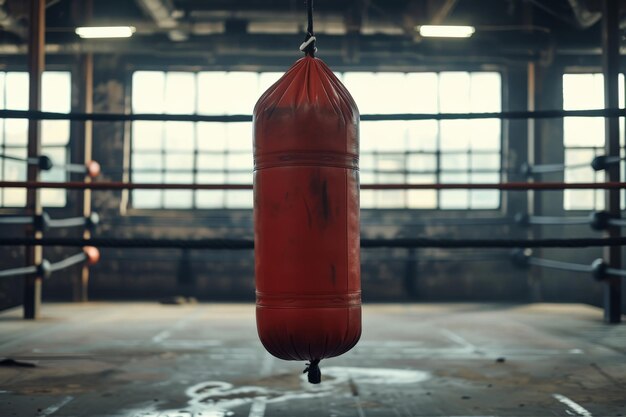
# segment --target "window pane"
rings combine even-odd
[[[69,113],[71,110],[71,76],[69,72],[44,72],[42,79],[42,110],[52,112]],[[66,120],[45,120],[41,122],[41,139],[43,145],[64,145],[69,142],[70,132],[70,122]]]
[[[463,209],[469,207],[469,190],[442,190],[440,193],[440,208],[445,209]],[[442,183],[466,183],[469,179],[467,174],[462,173],[458,174],[444,174],[442,173],[440,178]]]
[[[8,181],[26,181],[26,167],[24,163],[6,159],[4,161],[4,179]],[[26,189],[6,188],[4,190],[3,200],[4,206],[11,207],[23,207],[26,203]],[[7,148],[4,152],[8,155],[21,158],[25,158],[27,153],[25,148]]]
[[[432,151],[438,149],[439,124],[437,121],[431,120],[427,120],[423,121],[416,121],[404,122],[407,128],[407,149],[414,150],[427,150]]]
[[[382,121],[378,122],[363,122],[360,132],[364,150],[393,151],[404,151],[406,148],[406,127],[403,122],[389,121]]]
[[[165,152],[174,151],[193,151],[195,144],[195,137],[194,124],[187,122],[165,122]]]
[[[132,190],[132,198],[133,206],[137,208],[158,208],[162,206],[162,190]],[[133,172],[133,182],[140,183],[159,183],[163,181],[163,177],[161,173],[149,173]]]
[[[47,71],[42,74],[42,110],[46,111],[66,113],[71,110],[71,74],[67,72],[53,72]],[[66,164],[69,158],[66,146],[70,139],[69,121],[41,121],[42,150],[40,154],[50,157],[56,166]],[[1,72],[0,77],[0,108],[23,110],[28,109],[28,82],[29,78],[27,72]],[[1,120],[0,125],[0,147],[3,147],[3,153],[21,158],[25,158],[27,154],[28,126],[28,120]],[[7,160],[0,164],[0,179],[24,181],[26,177],[26,166],[24,162]],[[66,206],[66,191],[62,190],[47,189],[40,192],[43,207],[55,207]],[[17,190],[5,189],[0,192],[0,206],[24,206],[26,202],[26,190]],[[43,171],[40,176],[43,181],[63,182],[68,178],[65,171],[56,167],[49,171]]]
[[[470,120],[466,122],[469,130],[468,131],[469,146],[473,149],[500,150],[501,145],[501,141],[500,137],[501,133],[501,124],[500,120],[492,119],[482,119],[480,120]]]
[[[496,190],[470,190],[470,208],[475,209],[494,209],[499,207],[500,201],[500,193]],[[491,183],[495,184],[500,181],[500,177],[499,173],[471,173],[470,183]]]
[[[165,190],[163,192],[164,208],[170,208],[187,209],[193,207],[193,190]],[[189,174],[165,172],[165,183],[189,183],[193,181],[193,174],[189,173]]]
[[[434,209],[437,205],[437,190],[409,190],[407,193],[407,207],[417,209]],[[435,175],[408,175],[408,182],[414,184],[432,184],[436,183],[436,179]]]
[[[497,112],[501,111],[501,79],[500,74],[489,72],[477,72],[471,74],[470,107],[470,112]]]
[[[564,171],[565,182],[585,182],[604,181],[603,172],[595,172],[589,166],[594,156],[604,154],[605,134],[604,118],[588,118],[566,117],[563,123],[564,132],[563,137],[565,149],[565,166],[580,165]],[[563,109],[568,110],[604,109],[604,96],[603,75],[599,73],[589,73],[585,74],[563,74]],[[604,190],[564,190],[563,207],[567,210],[579,210],[604,209]],[[624,106],[624,77],[621,73],[619,77],[620,94],[619,99],[620,107]],[[620,143],[624,143],[624,120],[620,117]]]
[[[225,190],[200,190],[196,192],[196,206],[199,208],[220,208],[225,206]],[[222,173],[199,173],[197,176],[197,183],[202,184],[219,184],[225,182],[225,175]]]
[[[165,110],[165,102],[164,98],[165,86],[165,73],[158,71],[138,71],[133,74],[132,84],[132,108],[134,113],[163,113]]]
[[[599,210],[604,208],[603,192],[600,190],[564,190],[564,208],[567,210],[586,210],[595,209]],[[582,164],[587,165],[597,153],[593,148],[570,148],[565,150],[565,166],[578,165]],[[566,169],[564,175],[565,182],[585,182],[602,181],[604,178],[596,178],[596,172],[589,166],[582,166],[579,168]]]
[[[602,74],[564,74],[563,79],[563,106],[564,110],[574,110],[597,109],[604,108],[604,97],[603,78]]]
[[[439,78],[440,113],[463,113],[471,111],[470,92],[470,75],[466,72],[441,72]]]
[[[252,153],[252,123],[247,122],[243,123],[232,123],[227,126],[227,142],[226,146],[228,150],[237,151],[244,151]]]
[[[5,78],[6,74],[4,72],[0,72],[0,109],[5,109]],[[0,130],[0,144],[2,140],[1,134],[2,136],[2,132]]]
[[[432,154],[412,154],[407,157],[407,169],[410,171],[420,171],[435,172],[437,168],[437,163],[436,156]]]
[[[442,152],[453,150],[466,150],[469,146],[469,139],[468,135],[471,128],[471,121],[465,120],[445,120],[440,122],[440,128],[441,132],[440,145]]]
[[[156,150],[161,150],[163,146],[165,122],[141,121],[136,121],[132,123],[132,131],[133,135],[132,139],[133,151]]]
[[[161,153],[141,153],[135,152],[132,156],[132,165],[134,173],[147,172],[153,173],[159,171],[163,169],[163,165],[162,161],[163,157]]]
[[[226,139],[227,135],[226,130],[226,123],[197,123],[197,147],[199,150],[218,151],[222,152],[226,147]]]
[[[28,110],[28,95],[29,87],[28,83],[29,79],[27,72],[8,72],[6,75],[6,92],[5,103],[7,109],[18,110]]]
[[[168,72],[165,81],[165,113],[182,114],[191,114],[195,112],[196,108],[196,85],[195,74],[187,72]]]
[[[482,172],[488,165],[499,179],[501,136],[500,120],[444,121],[443,120],[361,122],[361,182],[366,183],[436,182],[439,167],[461,176],[442,178],[454,182],[471,179],[469,173],[472,169]],[[252,123],[227,123],[139,122],[133,128],[132,165],[143,174],[163,168],[163,181],[181,182],[184,178],[196,182],[249,184],[252,177]],[[499,73],[479,72],[410,73],[392,72],[348,72],[338,75],[353,95],[362,114],[373,113],[417,113],[499,111],[501,107],[501,79]],[[142,106],[174,113],[225,114],[250,114],[259,96],[281,77],[283,73],[266,73],[210,71],[195,73],[135,72],[133,82],[142,74],[144,83],[139,89],[151,88],[153,97]],[[366,190],[361,193],[362,207],[392,208],[405,207],[422,208],[454,208],[493,208],[499,206],[499,193],[470,194],[466,192],[438,193],[432,190]],[[248,191],[201,191],[190,193],[168,192],[146,195],[143,207],[186,208],[190,207],[211,208],[252,208],[252,193]],[[137,89],[133,85],[133,100]]]
[[[258,98],[276,82],[282,77],[284,73],[278,72],[267,72],[259,74],[258,87],[256,97]]]
[[[436,73],[410,73],[406,75],[406,91],[402,95],[408,95],[412,98],[407,104],[406,108],[400,112],[431,113],[438,113],[439,105],[438,82],[438,77]]]
[[[344,84],[350,92],[356,103],[361,113],[361,114],[376,113],[378,112],[378,100],[373,93],[372,88],[376,84],[375,74],[370,72],[350,72],[344,74]]]

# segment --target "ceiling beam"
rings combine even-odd
[[[441,25],[453,10],[457,4],[458,0],[446,0],[442,2],[438,1],[435,3],[441,3],[438,9],[433,12],[430,21],[430,25]]]
[[[159,28],[168,30],[168,34],[171,41],[185,41],[188,37],[188,33],[179,29],[178,15],[181,14],[175,8],[172,0],[136,0],[138,5],[144,12],[148,16],[152,19]]]

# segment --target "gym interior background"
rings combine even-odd
[[[0,279],[0,356],[45,367],[45,375],[11,365],[0,379],[0,408],[22,415],[179,415],[165,412],[180,408],[180,415],[620,415],[626,412],[624,327],[602,324],[607,288],[586,268],[599,257],[620,268],[621,247],[609,253],[603,248],[533,248],[537,265],[521,265],[508,248],[362,248],[362,297],[365,304],[364,327],[366,330],[350,367],[329,369],[333,389],[296,388],[299,378],[292,365],[278,365],[263,358],[262,347],[253,344],[251,358],[243,350],[256,339],[252,302],[254,301],[254,256],[251,250],[100,248],[100,262],[87,269],[78,265],[54,273],[43,284],[42,320],[18,321],[24,303],[23,275]],[[314,5],[318,53],[351,92],[362,116],[607,109],[605,75],[624,71],[623,42],[626,27],[626,1],[596,0],[317,0]],[[45,0],[45,70],[41,86],[41,110],[60,113],[149,113],[178,115],[250,115],[258,97],[302,55],[298,49],[306,29],[306,8],[301,0]],[[613,181],[623,181],[624,118],[619,119],[619,130],[605,126],[605,117],[487,118],[487,119],[361,121],[361,184],[433,183],[602,182],[609,179],[591,164],[607,154],[607,136],[619,134],[619,158],[612,164]],[[95,180],[158,184],[194,183],[251,184],[252,158],[252,122],[41,120],[41,153],[52,159],[53,169],[41,172],[41,181],[84,181],[85,174],[62,168],[85,163],[86,147],[102,172]],[[601,238],[607,234],[592,223],[594,212],[609,211],[614,218],[624,208],[624,190],[617,213],[607,190],[361,190],[361,237],[365,239],[553,239]],[[43,209],[54,220],[85,215],[85,203],[100,219],[89,235],[113,239],[253,239],[252,192],[250,190],[84,190],[46,189],[40,192]],[[29,110],[29,39],[33,32],[31,8],[38,1],[0,0],[0,109]],[[150,347],[127,340],[136,331],[153,344],[168,339],[147,366],[168,373],[158,366],[158,355],[190,355],[195,361],[164,357],[165,361],[187,364],[172,371],[171,397],[158,391],[157,377],[109,369],[95,358],[135,350],[149,356]],[[0,118],[0,181],[27,181],[29,120]],[[25,216],[27,189],[0,188],[0,216]],[[476,31],[463,38],[426,37],[422,25],[471,25]],[[129,26],[129,37],[84,39],[74,31],[78,27]],[[29,248],[4,245],[0,250],[0,270],[25,266]],[[201,379],[182,375],[202,365],[198,351],[211,352],[212,369],[205,380],[218,381],[198,389]],[[86,235],[83,227],[51,227],[44,237],[78,238]],[[567,376],[540,369],[544,359],[578,364]],[[26,236],[27,226],[0,222],[0,237]],[[66,247],[44,247],[44,259],[61,260],[77,251]],[[495,396],[477,390],[505,378],[507,386]],[[624,77],[610,94],[624,107]],[[365,366],[396,369],[396,374],[368,374]],[[198,339],[206,336],[211,343],[188,342],[191,322]],[[502,371],[517,354],[521,359],[515,371]],[[481,361],[487,361],[488,379],[477,376]],[[109,336],[126,342],[94,347]],[[434,356],[447,364],[443,368],[423,362]],[[72,375],[58,376],[56,366],[73,368]],[[193,394],[223,391],[206,401]],[[626,311],[626,296],[619,287],[621,311]],[[236,387],[254,385],[257,391],[238,392]],[[446,394],[426,382],[428,374]],[[557,359],[533,351],[551,350]],[[583,265],[583,271],[567,270],[572,264]],[[121,400],[122,386],[132,390]],[[574,390],[577,399],[558,390]],[[80,408],[89,399],[95,408]],[[440,326],[449,326],[450,333],[440,333]],[[378,357],[394,363],[376,364]]]

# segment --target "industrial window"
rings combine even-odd
[[[27,157],[28,121],[15,119],[0,119],[0,154],[8,158],[0,158],[0,179],[11,181],[26,181],[27,165],[21,161],[9,159],[11,157],[23,159]],[[48,71],[43,74],[42,81],[42,110],[47,111],[68,113],[71,108],[71,72],[54,72]],[[50,157],[55,165],[60,165],[66,164],[69,158],[68,147],[70,135],[70,122],[63,120],[57,121],[41,121],[42,153]],[[27,72],[0,72],[0,109],[28,110],[28,103],[29,78]],[[0,207],[24,207],[26,203],[26,190],[20,189],[0,188]],[[64,190],[40,190],[43,207],[61,207],[66,205],[66,194]],[[41,181],[67,181],[66,171],[60,169],[41,172]]]
[[[564,174],[565,182],[588,182],[605,181],[604,171],[594,171],[589,164],[596,155],[605,155],[605,127],[603,118],[565,117],[564,122],[564,160],[566,168]],[[604,109],[604,96],[603,75],[599,73],[589,73],[585,74],[563,74],[563,110]],[[604,208],[604,190],[564,190],[564,210],[600,210]],[[619,78],[620,102],[620,107],[624,107],[624,98],[623,91],[624,78],[621,74]],[[620,119],[620,141],[623,149],[624,140],[623,131],[623,119]]]
[[[499,182],[501,159],[501,122],[494,120],[367,122],[361,123],[361,183]],[[134,122],[132,132],[132,148],[131,169],[133,182],[151,182],[250,183],[252,167],[252,125],[246,123]],[[338,75],[353,95],[362,114],[381,113],[496,112],[501,110],[501,77],[497,72],[390,73],[347,72]],[[257,99],[283,73],[223,72],[180,72],[136,71],[132,80],[132,110],[137,113],[212,114],[250,114]],[[500,207],[499,191],[486,190],[404,191],[364,191],[360,194],[362,208],[489,209]],[[138,208],[252,208],[252,194],[248,191],[135,190],[132,194],[132,206]]]

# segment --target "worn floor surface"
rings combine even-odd
[[[423,304],[369,305],[364,308],[364,334],[358,346],[345,356],[322,362],[323,384],[311,387],[302,377],[303,363],[279,361],[266,354],[256,337],[253,305],[211,304],[172,306],[149,303],[92,303],[84,304],[46,304],[42,320],[28,323],[20,319],[20,309],[0,313],[0,358],[11,358],[34,366],[25,368],[6,361],[0,368],[0,417],[21,416],[122,416],[127,417],[314,416],[626,416],[626,325],[603,325],[599,309],[581,305],[534,305],[512,306],[476,304]]]

